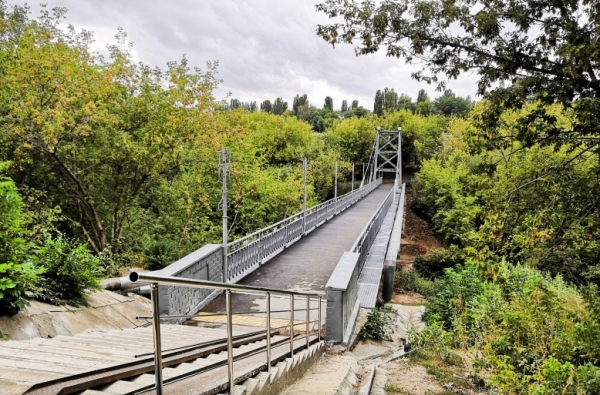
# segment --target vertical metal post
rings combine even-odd
[[[376,141],[376,145],[374,159],[374,168],[373,166],[374,172],[374,180],[378,179],[377,178],[378,162],[378,158],[380,154],[380,134],[381,128],[377,127]]]
[[[336,159],[335,164],[335,175],[334,192],[334,197],[337,198],[337,187],[338,181],[337,183],[338,177],[338,162]]]
[[[306,349],[310,348],[309,347],[309,338],[310,318],[310,297],[306,295]]]
[[[355,165],[353,162],[352,167],[352,183],[351,192],[355,191],[354,190],[354,175]]]
[[[293,357],[294,343],[293,339],[294,335],[294,295],[290,295],[290,358]]]
[[[160,322],[159,297],[158,290],[158,283],[152,283],[150,287],[151,293],[151,300],[153,308],[153,317],[152,321],[154,344],[155,374],[156,388],[156,392],[158,395],[162,395],[163,391],[162,372],[162,349],[161,345]]]
[[[270,292],[266,292],[266,308],[267,312],[266,319],[266,325],[267,335],[266,339],[267,347],[267,372],[270,373],[271,371],[271,335],[270,330],[271,326],[270,321],[271,309],[270,296]]]
[[[303,160],[303,171],[304,177],[303,192],[304,196],[303,201],[303,233],[306,233],[306,219],[307,213],[306,215],[307,205],[307,160],[306,156]]]
[[[398,177],[398,187],[401,188],[402,182],[402,163],[401,150],[401,146],[402,142],[401,141],[402,133],[402,129],[400,126],[398,129],[398,158],[397,163],[399,176]]]
[[[364,186],[365,174],[365,165],[366,164],[362,163],[362,171],[361,175],[362,173],[361,187]]]
[[[318,302],[318,340],[320,343],[321,339],[321,308],[322,300],[320,296],[319,295]]]
[[[233,338],[232,329],[232,313],[231,294],[231,290],[228,289],[225,291],[226,295],[226,302],[227,324],[227,333],[228,355],[228,369],[229,389],[229,393],[233,394],[234,390],[234,386],[233,359],[233,343],[232,336]]]
[[[227,160],[228,150],[224,149],[221,152],[220,162],[222,173],[222,226],[223,228],[222,233],[223,255],[223,277],[222,282],[224,283],[228,281],[228,261],[227,257],[228,233],[227,201],[227,170],[228,172]]]

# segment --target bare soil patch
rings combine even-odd
[[[431,250],[445,247],[441,241],[430,228],[427,222],[410,209],[411,204],[415,197],[415,192],[411,186],[407,190],[405,212],[406,214],[400,254],[399,265],[406,268],[412,268],[415,257],[420,255],[427,256]]]

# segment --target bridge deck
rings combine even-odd
[[[391,190],[394,184],[383,184],[370,194],[311,233],[238,282],[238,284],[303,291],[315,291],[322,292],[325,296],[325,285],[343,253],[350,250],[353,244],[373,214]],[[232,303],[234,312],[247,312],[253,310],[265,310],[264,297],[256,295],[232,294]],[[206,307],[202,312],[210,312],[221,313],[225,311],[225,297],[221,295]],[[272,298],[272,310],[280,310],[289,309],[289,302],[287,298]],[[305,308],[304,300],[297,300],[295,308],[300,309]],[[272,316],[284,318],[290,317],[287,313],[279,313]],[[324,325],[325,310],[323,307],[322,313]],[[305,312],[296,312],[303,318]],[[209,321],[200,318],[193,321]],[[314,312],[310,319],[316,319]]]

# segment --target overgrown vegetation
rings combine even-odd
[[[96,287],[101,276],[116,275],[123,266],[143,267],[152,270],[162,268],[206,243],[219,242],[222,234],[219,206],[221,186],[218,175],[218,150],[231,150],[229,193],[230,238],[239,237],[271,224],[301,210],[303,198],[302,158],[308,157],[308,202],[309,206],[333,197],[334,163],[339,162],[338,194],[350,192],[352,162],[356,162],[356,188],[363,178],[361,162],[367,162],[377,126],[406,128],[407,142],[403,155],[408,158],[434,147],[448,120],[442,116],[427,118],[408,111],[373,116],[353,102],[346,110],[356,115],[342,120],[333,112],[330,97],[321,113],[324,134],[316,132],[308,99],[299,95],[289,111],[282,100],[276,100],[268,111],[257,112],[238,103],[228,107],[213,96],[219,83],[217,62],[209,62],[203,70],[191,66],[185,58],[169,63],[165,70],[134,62],[125,32],[119,31],[105,58],[91,49],[92,33],[70,27],[63,29],[66,9],[44,9],[39,19],[32,18],[26,7],[9,5],[5,0],[0,0],[0,159],[3,163],[1,223],[3,228],[0,252],[0,314],[12,314],[25,306],[29,297],[55,303],[82,303],[85,292]]]
[[[600,325],[595,287],[581,291],[567,284],[559,277],[549,277],[532,268],[502,264],[495,281],[485,279],[474,264],[466,264],[453,269],[447,269],[444,277],[435,282],[439,291],[428,299],[425,319],[428,326],[420,332],[412,332],[411,337],[414,347],[432,353],[442,361],[448,361],[453,355],[452,348],[467,349],[476,356],[473,363],[475,377],[483,377],[489,387],[497,388],[501,393],[516,394],[526,393],[537,394],[586,394],[597,393],[600,389],[600,373],[598,369]]]

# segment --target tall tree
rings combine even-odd
[[[417,96],[417,104],[418,104],[427,100],[429,100],[429,97],[427,93],[424,89],[420,89]]]
[[[273,111],[272,109],[273,114],[280,115],[282,114],[286,111],[288,107],[288,103],[284,101],[281,97],[277,97],[279,98],[276,98],[273,104]]]
[[[358,108],[359,104],[359,101],[357,100],[353,100],[351,106],[352,109],[354,109]]]
[[[328,111],[333,111],[333,100],[330,96],[326,96],[325,99],[323,108],[326,109],[330,110]]]
[[[260,107],[261,111],[268,112],[266,113],[271,113],[273,112],[273,108],[272,104],[270,100],[265,100],[261,103]]]
[[[398,109],[400,110],[405,109],[412,111],[414,114],[416,107],[415,103],[413,103],[412,98],[406,94],[401,94],[398,99],[397,108]]]
[[[304,106],[308,107],[309,105],[307,94],[303,94],[301,97],[298,93],[294,98],[293,101],[292,113],[296,116],[298,116],[300,106]]]
[[[383,94],[384,98],[383,109],[386,111],[393,112],[397,107],[398,96],[394,89],[389,89],[386,87]]]
[[[375,97],[374,104],[374,111],[373,109],[374,114],[378,115],[379,116],[383,115],[384,103],[384,96],[381,90],[377,90]]]
[[[348,111],[348,104],[347,100],[343,100],[342,103],[341,108],[341,112],[344,113],[347,111]]]
[[[447,116],[458,115],[462,115],[468,113],[472,107],[472,103],[468,100],[464,98],[458,96],[450,90],[446,90],[442,95],[438,97],[434,100],[434,104],[437,110],[442,114]]]

